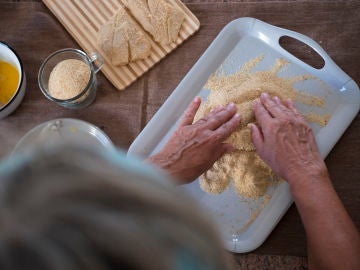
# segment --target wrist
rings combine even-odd
[[[290,187],[290,190],[293,196],[306,192],[308,192],[315,189],[320,186],[331,184],[327,169],[324,163],[323,166],[313,166],[306,168],[301,171],[297,169],[297,172],[290,175],[286,179]]]
[[[172,177],[176,179],[178,178],[178,176],[175,170],[176,166],[173,166],[174,163],[172,158],[168,155],[162,152],[159,152],[154,155],[146,159],[146,162],[150,164],[151,164],[159,169],[163,170],[165,173]]]
[[[162,153],[163,152],[159,152],[154,155],[146,159],[146,162],[151,164],[163,170],[168,170],[169,164],[169,160],[166,159]]]

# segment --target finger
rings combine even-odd
[[[263,148],[264,140],[263,134],[262,133],[258,126],[254,124],[251,123],[247,126],[250,128],[251,132],[252,141],[254,145],[258,152]]]
[[[226,109],[226,107],[222,106],[218,106],[205,116],[202,119],[206,121],[210,118],[214,117],[216,114]]]
[[[228,121],[234,116],[237,110],[235,105],[236,104],[230,103],[225,109],[215,113],[212,117],[208,117],[208,118],[205,124],[206,127],[211,130],[215,130]]]
[[[231,144],[227,143],[223,143],[224,153],[224,154],[231,153],[236,150],[235,146]]]
[[[282,105],[282,103],[279,97],[275,96],[274,95],[273,99],[276,104],[281,105]]]
[[[310,140],[311,150],[318,153],[320,156],[319,147],[318,149],[318,144],[317,144],[315,136],[311,129],[310,128],[310,132],[309,136]]]
[[[196,96],[187,108],[184,113],[184,114],[180,123],[180,127],[181,126],[191,125],[192,124],[197,111],[198,111],[199,108],[201,103],[201,98],[198,96]]]
[[[217,106],[216,108],[211,111],[206,115],[197,121],[196,120],[196,124],[200,125],[205,124],[208,120],[210,118],[215,117],[213,116],[217,114],[217,113],[222,111],[226,109],[225,108],[224,106]]]
[[[221,106],[218,106],[209,113],[200,119],[195,123],[198,125],[205,125],[203,124],[207,123],[208,119],[212,117],[217,113],[223,110],[225,110],[225,107]]]
[[[286,117],[286,112],[284,109],[284,105],[282,109],[281,101],[278,102],[281,104],[276,103],[267,93],[262,93],[260,97],[260,99],[265,108],[266,108],[273,117],[282,118]]]
[[[307,122],[302,114],[298,112],[298,111],[294,103],[291,99],[287,99],[289,100],[286,100],[286,106],[292,111],[294,115],[298,117],[298,119],[299,119],[305,123],[307,123]]]
[[[298,115],[299,114],[297,109],[294,104],[294,103],[291,99],[287,99],[285,103],[286,106],[294,113]]]
[[[279,97],[275,96],[274,95],[273,99],[276,104],[278,104],[279,107],[284,113],[289,114],[290,112],[291,116],[293,113],[297,113],[296,110],[296,109],[293,104],[291,99],[287,99],[284,104]],[[289,100],[291,102],[293,110],[289,108],[288,104]]]
[[[223,141],[229,137],[236,129],[239,125],[240,121],[240,115],[236,113],[237,114],[234,114],[232,118],[228,121],[222,125],[217,129],[214,131],[214,135],[219,141]]]
[[[261,128],[263,128],[274,119],[272,117],[261,102],[255,102],[254,107],[254,111],[256,119]]]
[[[231,153],[235,150],[235,147],[231,144],[226,143],[222,143],[218,149],[217,149],[215,154],[214,157],[216,161],[222,157],[222,156],[226,154]]]

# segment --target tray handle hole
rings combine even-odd
[[[302,42],[294,38],[287,36],[283,36],[279,39],[279,43],[281,47],[293,55],[300,60],[304,62],[312,67],[316,69],[321,69],[325,66],[325,62],[323,58],[314,50],[309,46]]]

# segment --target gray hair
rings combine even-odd
[[[8,160],[0,168],[0,269],[68,270],[147,269],[225,269],[226,260],[221,244],[214,229],[195,202],[182,193],[169,182],[164,175],[139,161],[127,158],[123,155],[112,154],[71,146],[37,149],[22,156]]]

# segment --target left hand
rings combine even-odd
[[[171,176],[182,181],[182,183],[189,183],[194,180],[207,170],[211,168],[215,161],[216,161],[226,153],[233,151],[234,147],[231,144],[223,143],[235,130],[238,126],[240,122],[240,117],[236,112],[236,106],[232,103],[225,107],[219,107],[215,109],[207,115],[193,124],[195,115],[201,103],[200,97],[196,97],[189,106],[185,112],[179,126],[161,151],[153,156],[147,159],[147,161],[167,171]]]
[[[311,182],[314,177],[323,176],[327,177],[327,168],[318,150],[314,135],[311,128],[302,115],[297,110],[293,102],[288,99],[285,104],[277,97],[271,97],[264,92],[260,97],[260,101],[256,103],[254,109],[256,118],[258,125],[250,124],[253,142],[261,159],[269,165],[276,174],[287,181],[291,186],[296,183],[297,179],[305,177]]]

